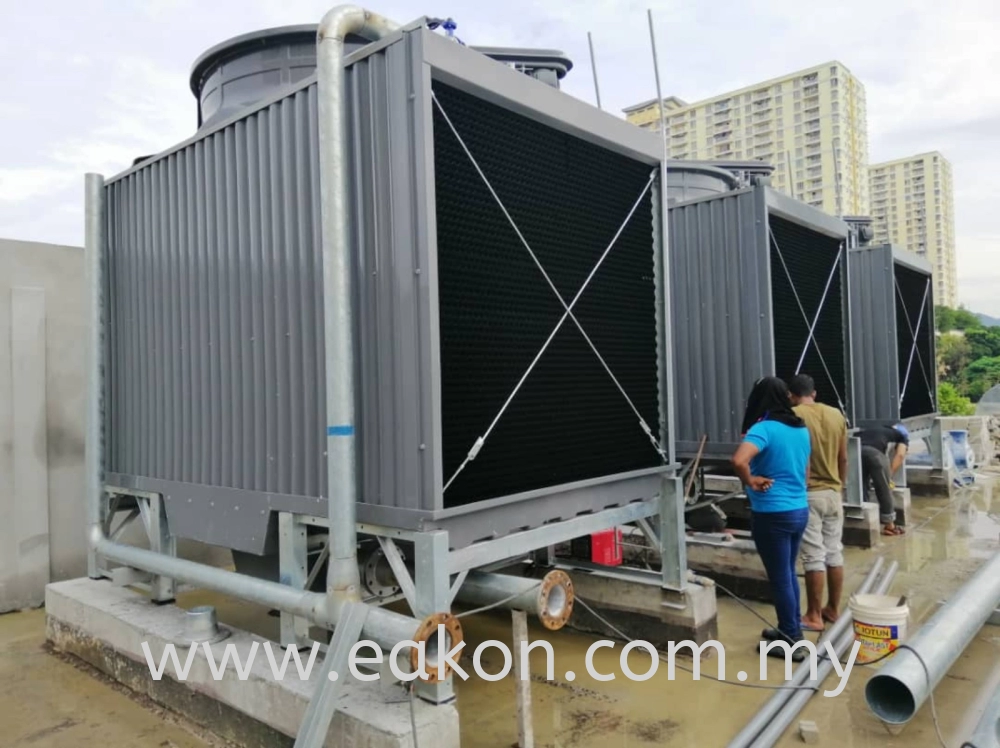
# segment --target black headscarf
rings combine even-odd
[[[784,381],[776,377],[764,377],[756,382],[749,396],[742,426],[742,433],[746,434],[754,424],[763,420],[771,420],[780,422],[793,427],[805,427],[804,421],[795,414],[791,405],[788,388]]]

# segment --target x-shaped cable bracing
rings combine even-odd
[[[936,407],[936,400],[934,389],[930,383],[925,364],[918,348],[917,335],[922,324],[928,294],[930,290],[930,278],[926,283],[916,327],[914,328],[907,309],[905,301],[897,280],[894,279],[895,288],[900,300],[911,336],[912,342],[906,371],[900,393],[900,405],[901,407],[906,391],[915,353],[919,360],[921,372],[931,394],[932,404]]]
[[[808,328],[808,335],[801,355],[795,370],[796,375],[800,373],[810,342],[814,345],[828,380],[837,398],[839,408],[846,416],[846,407],[826,362],[818,343],[814,336],[814,330],[827,299],[832,281],[840,266],[840,260],[843,253],[843,243],[841,245],[826,283],[824,290],[812,322],[806,312],[796,289],[795,284],[772,229],[768,224],[768,231],[791,288],[801,314]]]
[[[640,426],[660,456],[666,461],[666,453],[631,399],[572,311],[601,266],[614,247],[648,192],[656,176],[656,170],[653,171],[631,209],[572,300],[568,304],[556,286],[519,228],[442,106],[436,95],[432,92],[433,101],[458,143],[548,285],[564,309],[564,313],[486,430],[475,442],[464,460],[444,486],[446,491],[466,466],[476,458],[499,421],[567,319],[572,321],[638,419]]]

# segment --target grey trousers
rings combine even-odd
[[[871,447],[862,447],[861,454],[863,486],[866,493],[870,484],[873,486],[880,509],[880,520],[882,524],[889,524],[895,521],[894,501],[890,484],[890,471],[891,467],[888,456],[884,453]]]

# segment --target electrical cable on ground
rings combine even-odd
[[[803,690],[818,692],[819,687],[805,686],[773,686],[758,684],[743,683],[736,681],[723,680],[708,674],[699,672],[699,677],[703,677],[721,684],[757,690]],[[630,643],[637,641],[624,633],[600,615],[584,600],[577,595],[574,601],[579,603],[600,622],[621,638]],[[683,671],[694,674],[694,670],[674,662],[675,666]],[[671,662],[661,654],[658,658],[664,662]]]

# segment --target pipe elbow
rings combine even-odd
[[[371,41],[376,41],[388,33],[398,28],[397,24],[376,13],[364,9],[356,5],[345,4],[333,8],[325,14],[318,27],[318,43],[328,40],[343,44],[348,35],[360,36]]]
[[[345,4],[330,9],[323,17],[318,27],[317,36],[319,43],[330,40],[342,43],[349,33],[357,33],[357,29],[364,28],[367,12],[359,6]]]

